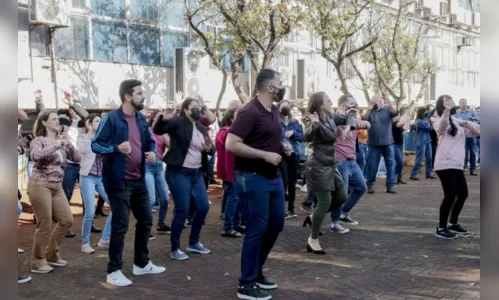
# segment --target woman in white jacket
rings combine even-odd
[[[82,243],[81,252],[88,254],[96,252],[90,245],[90,235],[95,212],[93,208],[95,204],[95,192],[97,191],[109,206],[109,200],[104,188],[102,180],[102,170],[103,168],[101,156],[92,152],[91,147],[91,142],[99,125],[101,119],[98,114],[89,114],[85,120],[85,133],[79,136],[77,142],[77,150],[81,153],[82,157],[80,172],[80,188],[84,204],[87,209],[84,210],[84,219],[82,225]],[[100,240],[98,243],[98,247],[109,247],[109,242],[110,238],[112,214],[109,214]]]

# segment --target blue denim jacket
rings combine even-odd
[[[299,120],[291,120],[287,126],[285,125],[281,122],[282,131],[281,132],[281,141],[285,140],[284,135],[286,131],[293,130],[293,134],[289,139],[290,142],[296,155],[301,155],[300,151],[304,151],[302,150],[304,149],[300,150],[300,143],[304,142],[304,138],[303,129],[301,125],[298,121]]]
[[[429,124],[427,120],[425,119],[418,119],[415,124],[416,138],[416,145],[425,145],[431,143],[430,131],[434,130],[433,129],[433,126]]]

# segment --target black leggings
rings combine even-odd
[[[447,228],[447,223],[456,224],[458,223],[458,218],[461,211],[468,196],[468,191],[467,182],[463,170],[451,169],[444,170],[438,170],[436,172],[441,182],[444,193],[444,198],[440,207],[440,215],[439,228]]]
[[[296,195],[297,172],[298,170],[299,160],[295,153],[293,153],[289,156],[284,156],[279,167],[281,172],[284,185],[286,191],[287,191],[288,211],[290,212],[294,212],[294,206]]]

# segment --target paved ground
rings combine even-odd
[[[345,235],[326,233],[320,242],[327,252],[326,256],[318,256],[306,253],[305,248],[309,231],[300,226],[305,214],[300,211],[299,218],[288,221],[266,265],[266,274],[281,286],[271,293],[275,299],[480,299],[480,177],[468,177],[470,196],[462,214],[460,222],[474,232],[471,237],[450,241],[436,239],[433,235],[438,217],[438,209],[442,196],[439,181],[422,181],[397,188],[398,195],[383,194],[382,184],[385,180],[378,181],[376,194],[365,196],[351,215],[362,224],[352,228],[352,233]],[[153,277],[136,277],[131,276],[133,235],[128,233],[124,256],[125,262],[124,273],[130,276],[134,283],[131,287],[117,289],[105,283],[106,253],[102,249],[91,255],[80,254],[80,233],[76,238],[67,240],[62,251],[63,258],[69,260],[69,265],[46,275],[34,275],[32,283],[20,286],[18,299],[69,299],[73,300],[94,299],[235,299],[242,239],[221,238],[219,234],[221,227],[219,217],[220,204],[219,187],[211,191],[213,204],[202,233],[202,242],[213,252],[204,256],[192,255],[188,261],[179,262],[169,259],[169,236],[157,236],[156,240],[150,242],[150,257],[155,263],[167,266],[167,272]],[[19,246],[28,252],[20,258],[20,270],[27,274],[29,253],[35,225],[25,224],[19,229]],[[75,216],[75,232],[80,232],[82,217]],[[188,232],[184,232],[181,246],[186,247]],[[93,233],[92,244],[96,243],[101,236]],[[104,217],[95,220],[100,227],[104,225]],[[81,207],[75,203],[74,213],[81,212]],[[22,219],[30,219],[30,214],[23,214]],[[133,233],[133,221],[129,230]],[[324,229],[330,224],[326,220]],[[172,220],[170,210],[168,220]]]

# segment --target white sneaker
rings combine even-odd
[[[301,189],[302,187],[302,185],[301,185],[297,183],[296,182],[295,188]]]
[[[306,192],[304,193],[308,192],[308,190],[307,185],[303,185],[301,188],[301,192]]]
[[[167,268],[154,265],[150,260],[147,265],[145,267],[141,268],[137,266],[134,263],[133,268],[133,274],[137,276],[141,275],[152,274],[158,274],[162,273],[166,271],[166,269]]]
[[[331,232],[343,234],[346,234],[350,232],[350,229],[344,227],[338,223],[332,223],[329,231]]]
[[[212,205],[212,203],[209,199],[209,205]]]
[[[18,254],[24,253],[25,251],[23,249],[19,248],[18,249]]]
[[[48,265],[53,266],[59,267],[63,267],[67,265],[67,261],[60,259],[56,260],[58,261],[48,261]]]
[[[117,271],[107,275],[107,283],[111,284],[112,285],[122,287],[126,286],[130,286],[132,283],[129,279],[124,276],[121,270],[117,270]]]
[[[91,254],[95,252],[95,250],[89,245],[91,244],[83,244],[81,248],[81,252],[87,254]]]
[[[97,247],[105,248],[109,248],[110,242],[111,241],[106,241],[102,239],[100,239],[97,245],[99,246]]]

